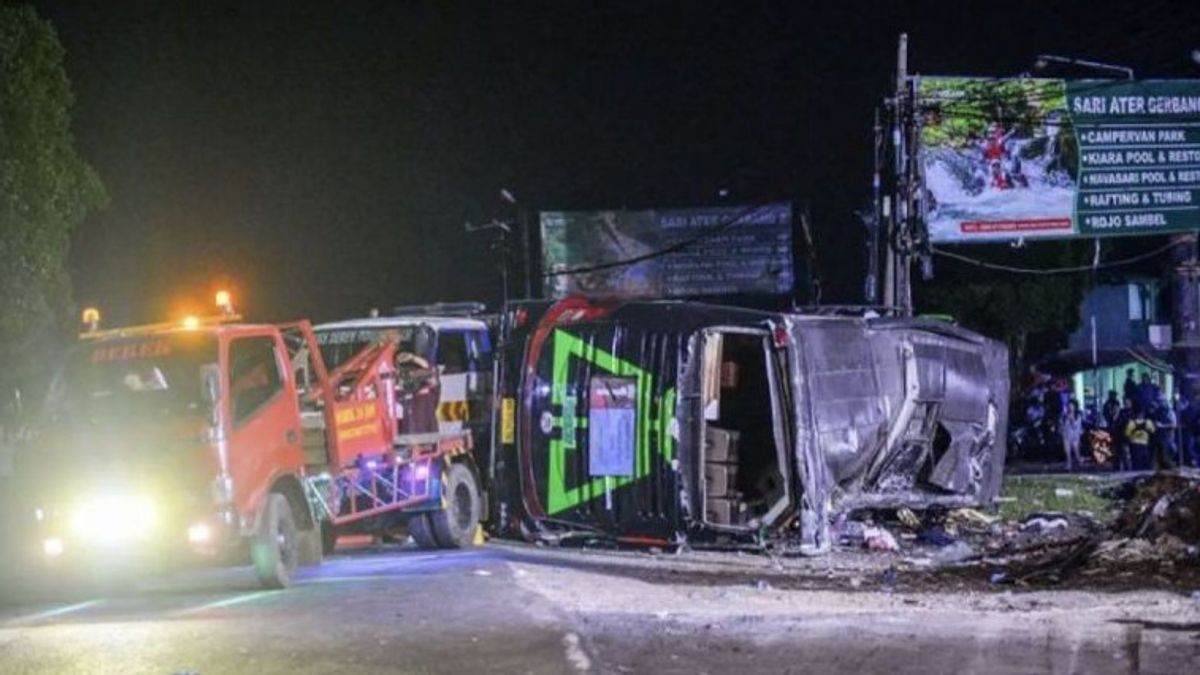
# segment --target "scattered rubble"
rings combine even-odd
[[[835,523],[839,543],[845,548],[898,555],[899,567],[888,566],[883,585],[888,588],[909,575],[955,574],[967,584],[973,578],[984,584],[1024,586],[1058,584],[1071,580],[1090,585],[1119,587],[1126,586],[1186,587],[1185,595],[1200,582],[1200,472],[1172,471],[1140,477],[1119,486],[1105,496],[1112,501],[1111,511],[1097,514],[1090,511],[1032,513],[1019,520],[1006,520],[972,509],[914,511],[910,509],[865,511]]]
[[[962,541],[956,541],[951,544],[942,547],[931,556],[935,562],[942,564],[949,564],[962,562],[974,558],[976,554],[973,548],[969,545]]]
[[[893,535],[887,530],[881,527],[876,526],[864,528],[863,533],[863,541],[866,548],[873,551],[895,551],[899,550],[899,544]]]

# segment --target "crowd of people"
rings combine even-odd
[[[1014,443],[1027,454],[1039,448],[1057,450],[1050,453],[1064,458],[1067,471],[1073,471],[1089,461],[1119,471],[1171,468],[1179,463],[1200,468],[1200,402],[1177,396],[1171,402],[1150,374],[1144,372],[1139,379],[1132,368],[1127,370],[1121,393],[1111,389],[1098,409],[1095,405],[1080,407],[1067,380],[1046,378],[1037,380],[1030,386],[1024,399],[1023,419],[1014,433]]]

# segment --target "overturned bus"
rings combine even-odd
[[[809,555],[831,547],[831,523],[838,514],[860,508],[984,505],[997,495],[1003,471],[1008,389],[1007,350],[1000,344],[944,322],[915,319],[779,313],[670,301],[622,302],[569,298],[556,303],[530,302],[510,305],[505,316],[504,356],[490,468],[492,527],[501,535],[557,541],[574,538],[646,545],[760,545],[769,541]]]

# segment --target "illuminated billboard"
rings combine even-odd
[[[793,287],[792,250],[792,208],[790,203],[774,203],[760,206],[630,211],[544,212],[540,214],[543,270],[545,274],[545,294],[557,298],[575,294],[627,297],[709,297],[744,294],[789,295]]]
[[[919,157],[926,208],[926,221],[933,243],[963,243],[1032,238],[1155,234],[1200,229],[1200,80],[1140,81],[927,77],[917,80],[917,107],[920,117]]]

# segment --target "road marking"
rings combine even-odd
[[[172,614],[178,616],[184,616],[211,610],[242,604],[280,593],[280,590],[267,590],[234,596],[194,607],[178,610]]]
[[[299,586],[318,584],[385,580],[394,581],[401,577],[396,575],[376,574],[363,574],[365,575],[345,576],[326,576],[309,578],[295,583],[294,585]]]
[[[591,662],[586,653],[580,645],[580,637],[576,634],[572,632],[566,634],[563,639],[566,657],[570,664],[579,672],[586,672],[590,670],[591,666]]]
[[[60,617],[101,604],[104,599],[96,599],[67,605],[8,620],[4,622],[5,626],[15,624],[33,622]]]
[[[325,564],[332,567],[353,567],[394,566],[440,559],[446,557],[444,554],[428,554],[417,556],[398,556],[379,559],[366,558],[362,559],[346,559],[336,558],[327,560]]]

